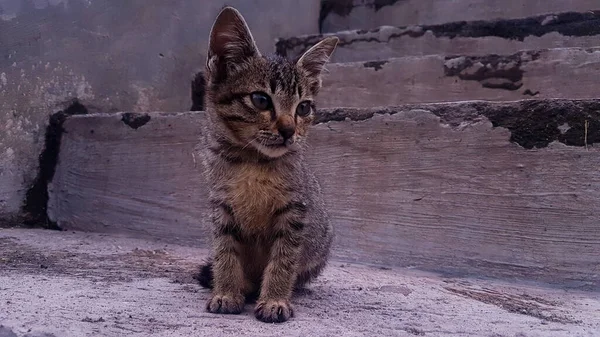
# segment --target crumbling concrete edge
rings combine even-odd
[[[50,115],[48,124],[45,131],[44,140],[44,147],[38,157],[38,172],[32,184],[28,189],[19,214],[0,214],[0,227],[10,227],[22,225],[30,227],[42,227],[57,230],[61,229],[49,216],[47,211],[49,199],[48,186],[52,181],[59,158],[62,135],[64,131],[63,126],[67,119],[74,116],[103,117],[111,117],[120,118],[123,123],[133,129],[137,129],[147,124],[153,117],[175,115],[182,114],[178,112],[167,113],[161,112],[146,113],[128,112],[102,112],[99,108],[86,106],[78,98],[74,98],[64,104],[66,108]],[[203,73],[199,71],[191,81],[191,96],[193,104],[190,109],[191,112],[184,112],[183,114],[201,112],[204,108],[206,79]]]
[[[440,118],[440,122],[459,129],[467,123],[477,122],[483,119],[489,120],[494,127],[503,127],[511,131],[511,141],[527,149],[543,148],[556,141],[569,146],[579,147],[592,146],[596,143],[600,143],[600,99],[524,99],[513,101],[493,101],[477,100],[453,102],[407,104],[389,107],[360,108],[348,107],[318,109],[313,125],[345,121],[358,122],[370,119],[377,115],[392,115],[409,110],[426,110]],[[151,112],[141,113],[121,112],[108,115],[97,113],[70,116],[69,118],[117,118],[133,129],[141,128],[152,119],[192,115],[204,115],[205,111],[190,111],[188,112]]]
[[[600,10],[584,12],[568,12],[542,15],[516,19],[502,19],[486,21],[464,21],[433,25],[408,26],[400,27],[384,26],[369,30],[352,30],[334,33],[307,35],[289,38],[281,38],[276,40],[276,53],[282,56],[292,58],[298,55],[288,55],[288,50],[296,50],[296,54],[301,54],[325,37],[330,36],[336,36],[341,39],[337,46],[345,46],[360,42],[370,42],[387,43],[391,40],[406,36],[414,38],[418,38],[430,31],[436,38],[445,37],[451,39],[459,37],[471,38],[492,37],[497,37],[505,39],[522,41],[526,38],[532,36],[540,37],[553,32],[566,36],[576,37],[600,35]]]
[[[528,99],[508,102],[472,101],[445,103],[408,104],[392,107],[383,107],[370,109],[358,108],[337,108],[320,110],[315,119],[315,124],[322,124],[334,121],[363,121],[382,114],[393,115],[403,111],[416,110],[426,110],[439,117],[441,122],[457,128],[469,122],[479,121],[483,118],[488,119],[494,127],[502,127],[508,129],[511,133],[510,141],[517,144],[526,149],[543,148],[556,141],[569,146],[581,147],[592,146],[596,143],[600,143],[600,99],[584,99],[580,100],[558,99]]]
[[[392,6],[400,0],[377,0],[367,1],[356,4],[351,0],[342,1],[338,0],[321,0],[321,6],[319,16],[319,32],[323,32],[323,23],[330,13],[335,13],[341,16],[345,16],[350,14],[355,8],[360,7],[371,7],[376,12],[384,7],[388,6]]]
[[[46,128],[44,144],[43,149],[38,158],[38,171],[33,183],[27,191],[21,211],[22,212],[19,221],[28,226],[36,227],[40,226],[50,229],[60,230],[57,224],[52,221],[48,218],[47,211],[48,202],[49,198],[48,185],[53,179],[59,156],[62,136],[64,132],[63,125],[67,118],[74,115],[88,114],[88,109],[77,99],[73,99],[64,110],[59,111],[50,115],[49,122]],[[14,218],[11,222],[18,221]]]

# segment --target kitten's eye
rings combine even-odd
[[[296,110],[296,114],[301,117],[305,117],[309,115],[311,111],[311,104],[309,101],[305,101],[303,102],[302,102],[298,105]]]
[[[264,93],[260,92],[256,92],[251,94],[251,99],[252,103],[257,109],[262,111],[267,110],[269,110],[272,106],[269,96]]]

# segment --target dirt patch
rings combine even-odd
[[[130,281],[135,278],[154,277],[165,277],[178,284],[195,284],[192,271],[195,265],[187,263],[163,250],[149,250],[134,248],[129,252],[120,254],[113,254],[102,256],[83,253],[74,253],[67,250],[55,250],[51,252],[45,252],[37,248],[23,244],[10,238],[0,238],[0,270],[5,271],[26,273],[84,277],[100,281],[110,281],[121,282]],[[82,275],[81,270],[87,271]]]
[[[87,316],[83,319],[82,318],[82,322],[95,323],[100,323],[105,322],[105,319],[103,317],[95,318],[91,318]]]
[[[127,125],[133,129],[137,129],[143,126],[148,123],[151,119],[151,116],[147,114],[135,113],[124,113],[122,116],[122,121]]]
[[[388,61],[368,61],[370,62],[366,62],[362,65],[367,68],[372,68],[376,71],[381,70],[386,63],[388,63]]]
[[[0,270],[12,270],[25,269],[31,271],[45,272],[49,270],[56,270],[58,273],[63,271],[59,264],[61,256],[54,251],[52,255],[47,255],[40,251],[32,249],[29,247],[9,238],[0,238]]]
[[[494,305],[503,309],[509,312],[538,318],[547,322],[553,322],[567,324],[579,324],[581,321],[573,319],[564,314],[553,313],[552,311],[557,310],[557,303],[528,295],[513,295],[505,293],[501,293],[491,289],[463,289],[448,287],[444,288],[453,293],[485,303]]]
[[[420,336],[425,336],[425,332],[422,330],[417,328],[409,327],[410,328],[406,328],[405,331],[413,335]]]
[[[523,85],[522,81],[524,72],[521,67],[528,62],[536,60],[539,56],[539,52],[522,52],[505,56],[499,55],[471,56],[449,56],[445,58],[444,70],[445,76],[453,77],[455,76],[463,80],[479,82],[484,88],[499,89],[503,89],[513,91],[519,89]]]

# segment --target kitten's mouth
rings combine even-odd
[[[285,154],[290,151],[295,149],[295,141],[292,139],[288,139],[284,141],[254,141],[253,145],[258,151],[267,156],[274,158],[279,157]]]
[[[279,148],[292,146],[295,142],[295,141],[294,137],[286,139],[284,139],[281,137],[269,136],[268,136],[260,138],[257,142],[264,146],[268,148]]]
[[[294,140],[290,139],[288,139],[281,142],[272,142],[262,143],[264,146],[269,147],[278,148],[282,147],[286,147],[290,146],[294,144]]]

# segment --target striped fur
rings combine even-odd
[[[240,13],[227,6],[218,16],[211,32],[208,59],[205,73],[207,77],[207,95],[206,110],[210,120],[211,129],[206,171],[210,185],[210,198],[213,209],[213,254],[210,262],[202,267],[199,279],[203,286],[212,288],[213,293],[205,308],[211,313],[237,314],[243,310],[245,299],[253,294],[259,294],[254,315],[263,322],[284,322],[294,315],[290,302],[292,291],[317,277],[326,265],[334,233],[326,212],[318,182],[304,159],[308,127],[312,124],[315,106],[313,102],[321,85],[321,72],[337,43],[337,38],[328,38],[318,44],[295,62],[276,56],[262,56],[256,47],[250,31]],[[296,113],[300,104],[310,107],[308,115]]]

